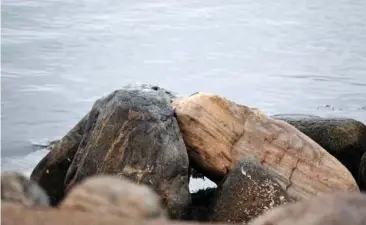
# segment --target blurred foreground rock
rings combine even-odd
[[[174,111],[170,104],[171,100],[174,96],[169,92],[159,87],[148,85],[131,85],[116,91],[96,101],[91,110],[82,121],[59,142],[54,148],[37,166],[34,170],[31,177],[38,182],[53,198],[53,203],[57,204],[65,196],[65,191],[69,190],[77,183],[90,176],[97,174],[113,174],[127,177],[135,182],[149,185],[159,194],[168,210],[169,215],[173,218],[179,218],[183,209],[190,201],[188,185],[189,180],[188,173],[189,162],[186,148],[181,135],[178,124],[174,115]]]
[[[203,93],[198,93],[189,97],[177,99],[173,101],[177,117],[188,151],[190,159],[197,170],[214,181],[220,182],[241,159],[252,156],[272,172],[274,177],[293,199],[307,199],[315,195],[336,191],[359,191],[356,181],[348,170],[338,160],[310,138],[291,125],[283,121],[274,119],[267,116],[259,110],[240,105],[216,95]]]
[[[302,115],[280,114],[278,115],[274,115],[273,118],[283,120],[292,125],[316,142],[341,162],[352,174],[355,179],[358,179],[359,169],[362,155],[366,152],[366,125],[353,119],[341,118],[325,118],[309,115]]]
[[[139,185],[124,177],[110,176],[94,176],[86,179],[72,188],[64,200],[60,205],[60,209],[67,209],[90,212],[99,213],[103,215],[107,214],[113,216],[118,216],[126,218],[142,219],[165,218],[165,212],[162,207],[160,197],[151,189],[145,185]]]
[[[359,193],[335,193],[333,194],[326,194],[321,196],[315,197],[310,200],[299,202],[278,207],[251,221],[250,225],[290,225],[294,224],[299,225],[344,225],[348,224],[357,225],[362,225],[366,224],[366,195]]]
[[[3,171],[1,174],[1,199],[2,203],[7,202],[13,203],[15,204],[19,204],[30,207],[37,206],[49,206],[49,199],[46,193],[38,184],[33,181],[28,179],[24,175],[17,172],[7,171]]]
[[[3,203],[1,209],[1,224],[4,225],[70,225],[81,225],[85,224],[90,225],[121,225],[125,224],[132,225],[199,225],[200,223],[196,223],[178,222],[160,219],[148,220],[139,220],[128,218],[123,218],[111,215],[107,215],[101,216],[100,214],[89,212],[84,212],[73,210],[64,210],[52,208],[39,208],[35,209],[25,208],[18,205]],[[217,225],[225,225],[220,223],[214,223]],[[202,223],[203,225],[209,223]]]
[[[212,212],[210,215],[210,220],[215,221],[238,223],[247,222],[274,207],[287,203],[291,201],[285,190],[281,187],[266,169],[253,159],[246,159],[239,162],[229,173],[222,185],[219,186],[213,199],[212,208]]]

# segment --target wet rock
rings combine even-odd
[[[364,153],[361,159],[360,167],[359,169],[359,173],[358,182],[360,190],[366,192],[366,153]]]
[[[60,209],[68,209],[93,212],[103,214],[119,216],[127,218],[144,219],[165,218],[166,214],[162,207],[159,196],[149,187],[145,185],[139,185],[124,177],[120,177],[107,175],[108,176],[95,176],[87,178],[80,183],[73,187],[64,200],[60,205]]]
[[[36,181],[47,193],[50,198],[50,203],[54,205],[58,204],[63,197],[65,193],[65,185],[64,180],[68,169],[75,155],[81,141],[86,128],[91,126],[91,124],[87,123],[89,118],[89,114],[88,114],[75,126],[59,141],[53,142],[51,146],[52,150],[39,162],[33,170],[31,174],[31,179]]]
[[[103,217],[99,214],[91,212],[84,212],[76,210],[72,210],[49,208],[39,208],[35,209],[20,207],[18,205],[6,204],[3,203],[1,209],[1,225],[6,225],[79,225],[85,224],[92,225],[121,225],[125,224],[132,225],[199,225],[199,223],[176,222],[168,220],[162,219],[140,220],[115,216],[106,214]]]
[[[286,192],[263,166],[254,160],[250,159],[245,159],[235,166],[227,176],[222,185],[220,185],[213,199],[210,220],[217,221],[237,223],[247,222],[274,207],[291,202],[290,198]]]
[[[59,190],[69,190],[76,184],[89,176],[100,174],[107,174],[122,175],[138,183],[150,185],[159,194],[168,210],[169,215],[173,218],[178,218],[182,210],[190,201],[188,185],[189,180],[188,171],[189,163],[186,148],[181,135],[178,124],[174,115],[174,111],[170,104],[171,100],[174,96],[170,92],[158,87],[149,85],[129,85],[106,96],[96,101],[87,117],[84,128],[71,164],[62,168],[62,172],[67,169],[66,177],[63,173],[58,177],[45,175],[45,169],[49,169],[50,164],[48,159],[36,168],[37,180],[42,180],[50,183],[45,190],[58,190],[52,194],[60,200],[63,193]],[[65,149],[55,149],[51,152],[64,152]],[[53,183],[51,178],[58,181]]]
[[[277,207],[250,222],[249,225],[288,225],[292,224],[301,225],[342,225],[347,224],[358,225],[362,225],[366,224],[366,195],[359,193],[333,193],[315,197],[313,199]]]
[[[3,203],[7,202],[19,204],[26,206],[49,206],[49,199],[46,193],[38,184],[31,180],[25,177],[24,175],[17,172],[9,171],[3,171],[1,174],[1,199]]]
[[[292,125],[312,139],[325,149],[349,169],[355,179],[358,178],[359,167],[362,155],[366,152],[366,125],[353,119],[343,118],[325,118],[309,115],[302,115],[281,114],[275,115],[272,117],[274,118],[283,120]]]
[[[288,123],[269,117],[259,110],[238,104],[216,95],[204,93],[199,93],[189,97],[176,99],[173,101],[179,125],[185,141],[190,159],[197,170],[215,182],[219,183],[241,159],[251,156],[255,158],[273,173],[275,178],[288,193],[292,197],[298,199],[307,199],[318,194],[336,191],[359,191],[355,180],[350,173],[338,160],[310,138]]]

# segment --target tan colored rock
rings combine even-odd
[[[327,118],[310,115],[292,114],[280,114],[272,116],[275,119],[282,120],[292,125],[316,142],[342,163],[351,173],[356,180],[358,179],[361,160],[362,155],[366,152],[366,125],[359,121],[347,118]],[[362,190],[361,185],[358,183],[360,189]]]
[[[2,216],[1,219],[1,224],[4,225],[85,225],[83,224],[92,225],[144,225],[199,225],[199,223],[174,222],[172,221],[159,219],[149,220],[137,220],[129,218],[124,218],[111,215],[106,215],[102,216],[98,214],[90,212],[83,212],[75,210],[58,209],[52,208],[33,209],[21,207],[19,205],[9,204],[2,204],[1,211]]]
[[[277,180],[287,191],[291,197],[298,199],[306,199],[317,194],[335,191],[359,191],[356,182],[349,171],[335,158],[314,141],[291,125],[283,121],[274,119],[269,117],[259,110],[238,104],[216,95],[204,93],[198,93],[189,97],[174,100],[173,104],[181,131],[189,152],[189,156],[194,165],[209,178],[218,181],[230,171],[241,159],[251,156],[255,157],[263,165],[268,168],[274,173]]]
[[[166,216],[165,212],[162,207],[160,198],[151,188],[146,185],[140,185],[135,183],[124,177],[106,175],[104,176],[94,176],[90,177],[73,187],[62,203],[60,204],[60,208],[65,209],[72,209],[82,211],[119,216],[121,217],[138,219],[165,218]]]
[[[299,202],[278,207],[253,220],[248,224],[253,225],[294,225],[292,224],[301,225],[344,225],[348,224],[357,225],[362,225],[366,224],[366,195],[359,193],[334,193],[332,194],[327,194],[312,198],[314,199]]]

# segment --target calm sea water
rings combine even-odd
[[[242,104],[260,108],[268,114],[283,113],[307,113],[323,116],[343,116],[366,122],[366,0],[278,0],[231,0],[227,1],[211,0],[147,0],[135,1],[87,0],[81,1],[61,0],[3,0],[1,10],[2,15],[1,62],[1,105],[2,111],[1,154],[1,168],[29,172],[47,151],[38,149],[35,145],[62,137],[90,108],[96,99],[130,83],[147,83],[156,84],[183,95],[198,91],[217,93]]]

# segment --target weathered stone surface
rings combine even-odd
[[[246,159],[241,161],[230,171],[222,185],[219,186],[213,200],[210,219],[214,221],[230,222],[237,223],[247,222],[274,207],[291,202],[290,198],[286,192],[263,166],[254,160],[250,159]]]
[[[364,153],[361,159],[361,161],[359,170],[359,174],[358,181],[359,187],[361,191],[366,191],[366,153]]]
[[[177,99],[173,101],[179,125],[185,141],[191,161],[198,166],[195,168],[212,180],[219,181],[242,159],[252,155],[263,165],[272,171],[277,180],[291,196],[297,199],[306,199],[318,194],[336,191],[359,191],[355,180],[347,169],[335,158],[314,141],[291,125],[283,121],[274,119],[267,116],[259,110],[240,105],[216,95],[204,93],[199,93],[189,97]]]
[[[9,171],[3,171],[1,174],[1,198],[2,202],[9,202],[19,204],[26,206],[49,206],[49,199],[46,193],[38,184],[31,180],[30,180],[23,175],[17,172]]]
[[[315,197],[312,199],[282,206],[273,209],[249,223],[251,225],[289,225],[293,224],[300,225],[343,225],[347,224],[358,225],[362,225],[366,224],[366,195],[359,193],[336,193]]]
[[[87,117],[81,137],[71,164],[67,169],[67,174],[55,177],[46,176],[47,168],[50,173],[50,164],[47,160],[37,167],[33,177],[44,181],[40,183],[50,183],[45,190],[57,189],[58,193],[53,193],[59,200],[64,193],[59,192],[64,188],[68,190],[87,177],[96,174],[112,174],[125,176],[138,183],[142,183],[152,186],[157,193],[162,197],[170,215],[175,218],[180,216],[181,211],[190,201],[188,185],[189,180],[188,173],[189,162],[186,148],[181,135],[178,124],[174,115],[174,111],[170,104],[173,94],[159,87],[147,85],[131,85],[116,91],[96,101]],[[57,151],[64,152],[65,149],[55,149],[51,152]],[[51,182],[51,178],[58,181]]]
[[[61,209],[71,209],[98,213],[119,216],[127,218],[144,219],[161,218],[165,218],[166,214],[162,207],[160,198],[151,188],[143,184],[139,185],[124,177],[120,177],[107,175],[108,176],[93,176],[84,180],[72,188],[60,206]]]
[[[331,154],[336,157],[339,161],[349,169],[355,179],[358,178],[359,167],[361,158],[366,151],[366,125],[353,119],[343,118],[325,118],[309,115],[302,115],[280,114],[278,115],[274,115],[273,118],[283,120],[292,125],[316,142]]]
[[[133,225],[198,225],[202,223],[196,223],[176,222],[168,220],[159,219],[147,220],[138,220],[129,218],[125,218],[106,214],[102,217],[100,214],[89,212],[83,212],[75,210],[63,210],[52,208],[33,209],[21,207],[17,205],[3,203],[1,209],[1,224],[4,225],[70,225],[81,225],[85,224],[90,225],[122,225],[124,224]]]
[[[68,169],[75,155],[83,135],[86,128],[92,124],[86,122],[89,118],[89,113],[75,126],[59,141],[53,143],[52,149],[37,165],[33,170],[31,175],[31,179],[36,181],[47,193],[50,198],[50,204],[55,205],[62,199],[64,195],[65,187],[64,180]]]

